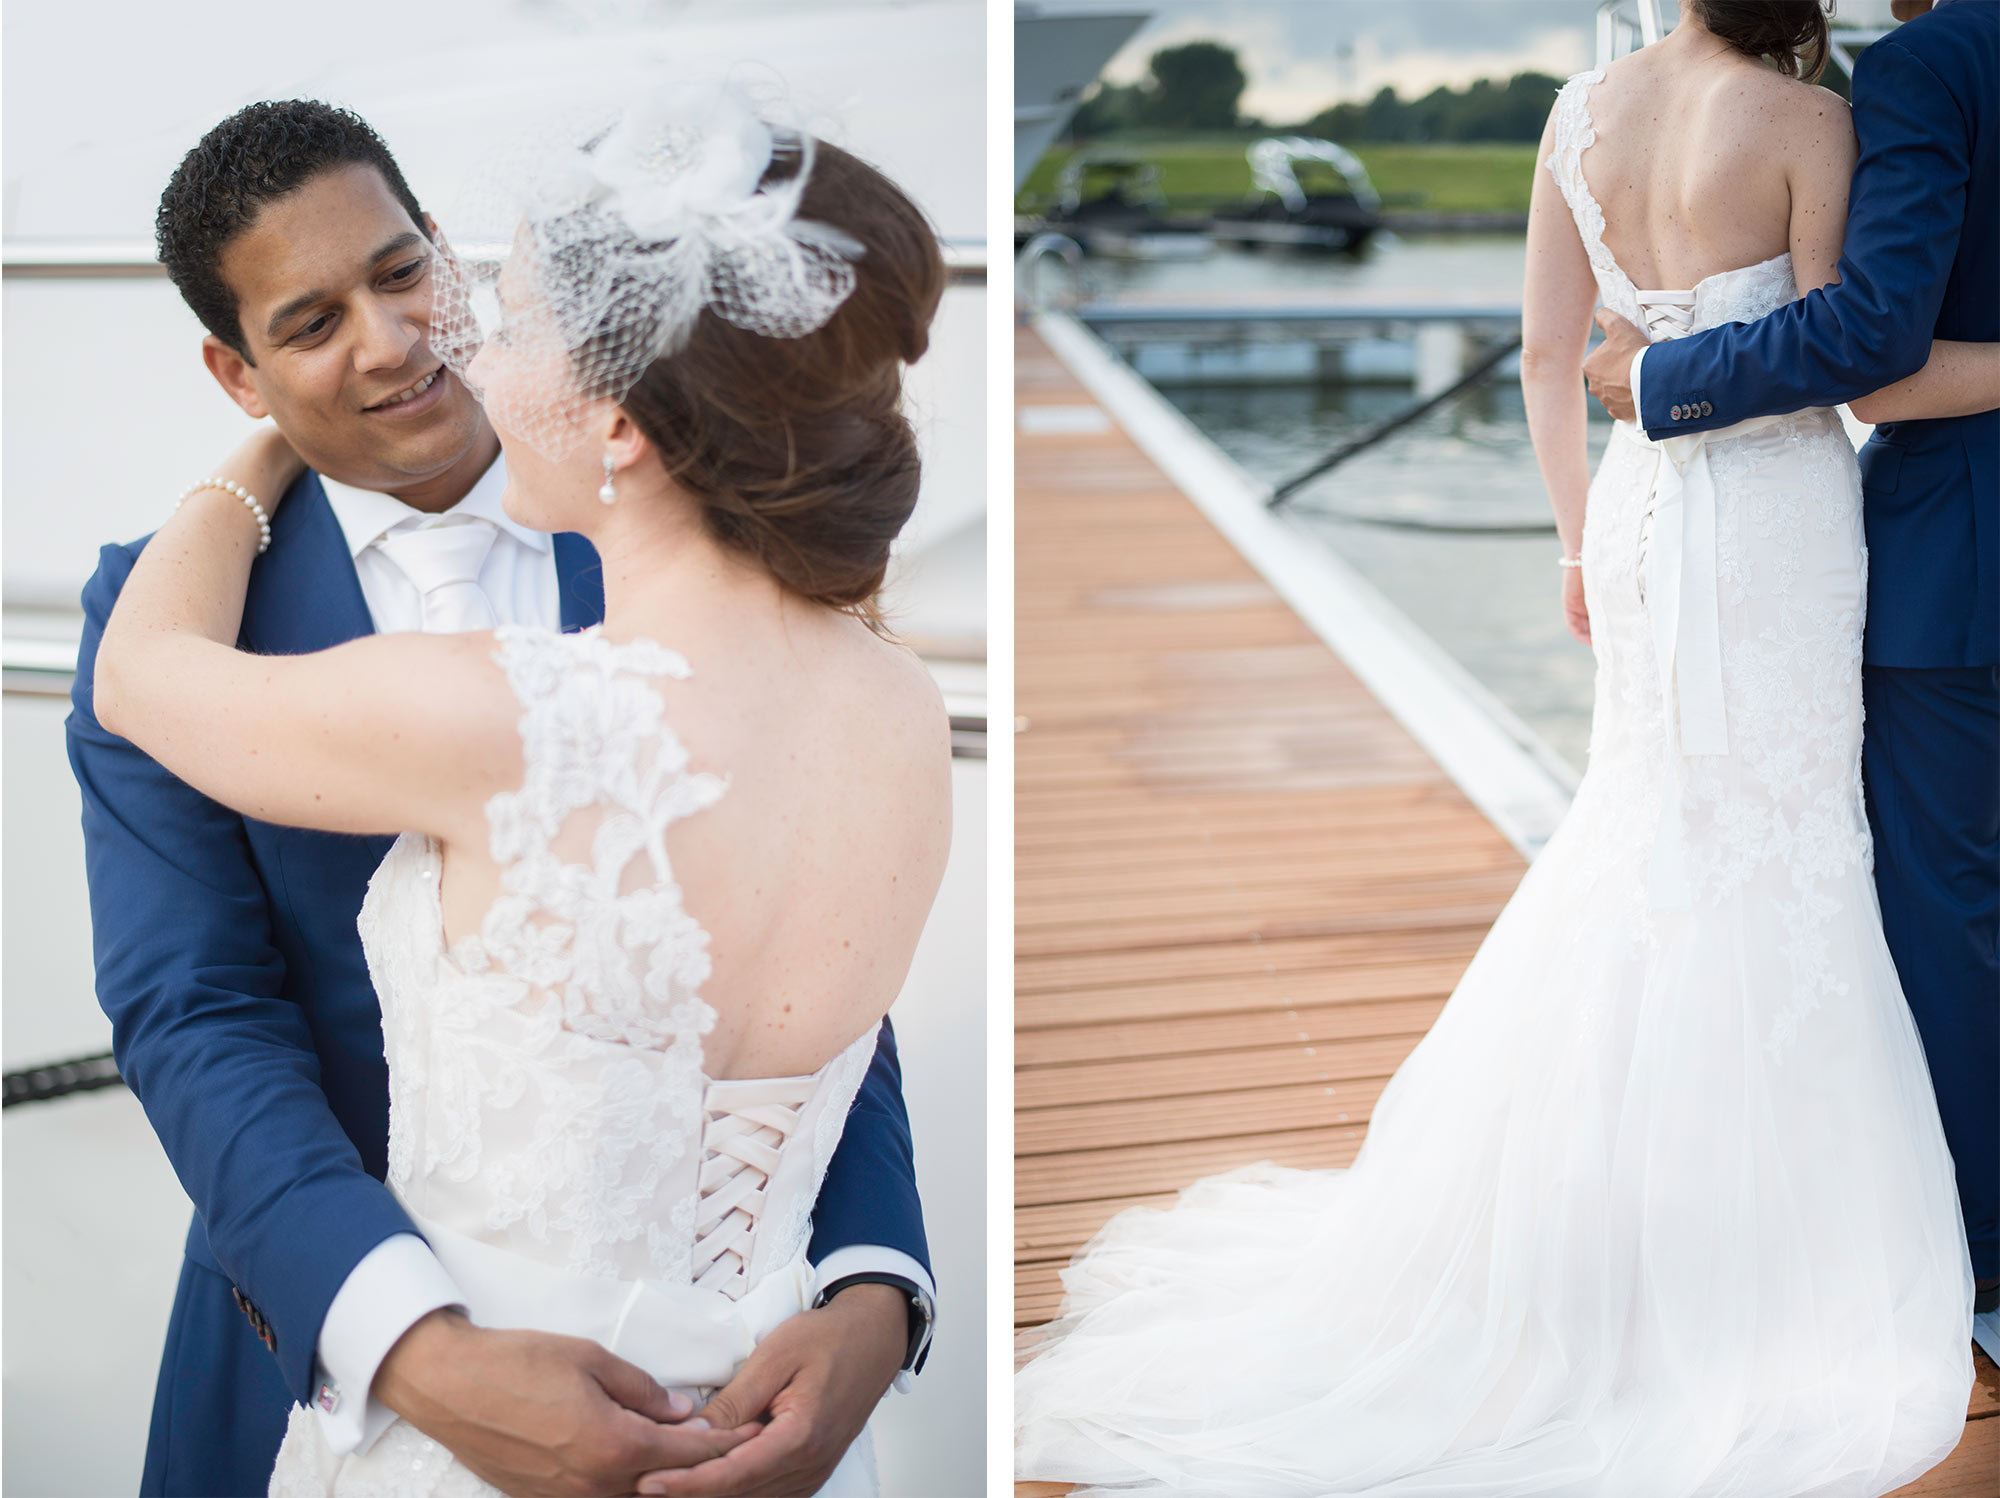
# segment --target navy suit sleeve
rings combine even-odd
[[[859,1245],[893,1248],[931,1268],[915,1174],[910,1127],[901,1088],[900,1069],[893,1029],[885,1019],[871,1065],[856,1098],[817,1199],[809,1257],[815,1265],[840,1248]]]
[[[1644,357],[1642,426],[1655,438],[1727,426],[1750,418],[1848,402],[1905,378],[1924,366],[1960,241],[1971,169],[1971,130],[1953,93],[1912,50],[1892,37],[1867,47],[1855,69],[1853,115],[1860,153],[1852,185],[1838,284],[1819,289],[1754,323],[1726,327],[1654,346]],[[1672,421],[1669,408],[1707,402],[1713,411],[1707,418]]]
[[[141,1102],[202,1222],[214,1258],[269,1322],[284,1379],[295,1399],[310,1402],[315,1347],[326,1308],[354,1265],[384,1237],[415,1229],[386,1186],[369,1174],[322,1091],[319,1059],[304,1009],[285,994],[285,963],[275,945],[269,902],[240,817],[192,789],[95,719],[92,702],[95,659],[103,627],[137,551],[107,546],[83,597],[85,622],[67,731],[68,752],[81,791],[98,997],[111,1022],[119,1071]]]

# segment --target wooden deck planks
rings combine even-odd
[[[1054,1314],[1060,1266],[1119,1207],[1162,1200],[1198,1176],[1265,1159],[1307,1167],[1350,1162],[1381,1086],[1428,1027],[1524,869],[1517,854],[1335,656],[1120,430],[1099,433],[1017,438],[1017,834],[1017,1324],[1030,1327]],[[1091,398],[1029,332],[1016,343],[1019,403],[1090,406]]]
[[[1113,1213],[1131,1205],[1161,1205],[1196,1177],[1263,1160],[1313,1169],[1350,1164],[1381,1086],[1433,1020],[1525,867],[1519,856],[1351,674],[1122,432],[1016,436],[1017,777],[1016,782],[1016,1326],[1026,1330],[1055,1316],[1061,1266]],[[1932,1498],[1990,1498],[2000,1444],[2000,1378],[1982,1355],[1966,1440],[1950,1460],[1904,1493]],[[1015,345],[1018,405],[1092,406],[1092,398],[1029,331]],[[1067,1492],[1065,1485],[1021,1484],[1016,1494]]]

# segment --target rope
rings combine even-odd
[[[41,1102],[79,1093],[123,1085],[112,1054],[107,1052],[3,1074],[4,1095],[0,1095],[0,1107],[12,1107],[18,1104]]]
[[[1276,487],[1266,502],[1269,508],[1278,508],[1288,501],[1296,491],[1362,451],[1378,443],[1484,379],[1509,355],[1522,346],[1522,337],[1518,334],[1492,350],[1465,373],[1457,382],[1340,448],[1316,464]]]

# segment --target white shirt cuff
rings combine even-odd
[[[830,1254],[815,1267],[817,1286],[824,1287],[849,1276],[865,1273],[890,1274],[909,1281],[916,1286],[928,1313],[934,1335],[936,1324],[936,1296],[934,1279],[921,1263],[906,1253],[884,1246],[862,1244],[845,1247]],[[898,1371],[891,1387],[902,1394],[912,1390],[911,1373],[907,1369]]]
[[[421,1237],[402,1232],[383,1240],[355,1266],[336,1294],[325,1316],[316,1348],[314,1411],[331,1451],[337,1456],[367,1450],[396,1416],[371,1395],[374,1376],[391,1348],[411,1326],[430,1312],[447,1306],[465,1307],[461,1291]]]
[[[1649,348],[1642,348],[1632,358],[1629,373],[1629,383],[1635,414],[1635,422],[1643,432],[1645,425],[1641,400],[1641,370],[1643,359]]]
[[[921,1263],[908,1254],[885,1246],[869,1245],[849,1245],[830,1254],[815,1267],[817,1285],[824,1286],[856,1274],[867,1273],[891,1274],[914,1283],[935,1311],[935,1282]]]

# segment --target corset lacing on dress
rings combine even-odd
[[[695,1286],[739,1300],[747,1288],[750,1254],[772,1176],[777,1171],[783,1146],[797,1127],[819,1079],[813,1075],[784,1078],[710,1082],[705,1091],[698,1206],[692,1254]]]

